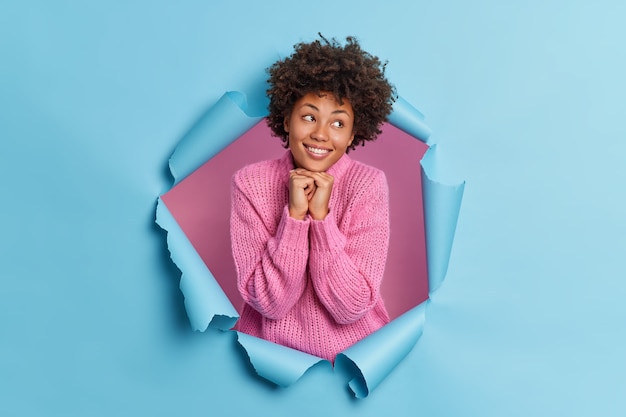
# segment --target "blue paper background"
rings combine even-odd
[[[472,416],[584,415],[623,416],[626,412],[626,303],[624,196],[626,134],[624,98],[626,94],[625,3],[617,2],[528,1],[514,5],[496,1],[382,2],[324,0],[311,4],[292,2],[105,2],[0,2],[0,142],[2,150],[0,324],[0,415],[108,416],[113,415],[290,415],[375,416],[385,415]],[[294,386],[282,390],[259,381],[245,362],[232,334],[191,332],[178,288],[179,274],[169,259],[163,233],[153,223],[156,197],[170,186],[166,160],[192,123],[227,90],[249,91],[273,60],[289,52],[294,42],[313,39],[318,30],[329,36],[357,35],[366,49],[389,61],[388,74],[404,98],[425,113],[437,150],[439,174],[467,182],[447,278],[429,305],[424,335],[402,364],[364,401],[355,401],[328,367],[314,367]]]

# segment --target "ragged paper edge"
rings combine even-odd
[[[382,382],[413,348],[423,333],[426,306],[424,302],[344,351],[337,356],[335,370],[347,377],[349,386],[357,398],[365,398]],[[210,326],[225,330],[232,328],[238,318],[238,314],[213,276],[193,247],[163,202],[159,197],[157,208],[157,223],[168,232],[168,245],[172,260],[182,272],[180,288],[185,298],[185,306],[193,329],[203,331]],[[246,96],[238,92],[228,92],[199,120],[177,146],[169,162],[175,185],[193,172],[260,121],[261,117],[246,115]],[[430,294],[440,286],[447,269],[464,184],[451,188],[429,178],[425,165],[431,164],[428,150],[422,159],[423,195]],[[238,342],[246,352],[251,363],[258,375],[280,386],[286,387],[294,383],[309,369],[324,359],[238,332]],[[432,132],[423,121],[423,114],[399,97],[389,118],[390,123],[426,144]],[[443,212],[450,214],[444,218],[440,217],[438,204],[453,204]]]
[[[210,326],[224,330],[231,329],[239,317],[238,313],[171,213],[160,196],[157,202],[156,223],[167,232],[167,241],[171,259],[182,273],[180,287],[184,297],[185,308],[193,330],[204,331]],[[247,114],[248,103],[244,94],[235,91],[225,93],[191,128],[177,145],[169,160],[169,168],[174,180],[173,187],[197,169],[261,120],[262,116],[252,116]]]
[[[436,152],[436,145],[432,145],[427,151],[420,162],[422,174],[422,191],[423,195],[426,242],[429,288],[429,294],[437,290],[441,285],[446,275],[452,249],[465,183],[464,181],[455,185],[447,185],[437,181],[435,158]]]
[[[394,103],[392,112],[388,118],[388,122],[412,136],[423,142],[428,144],[431,134],[431,130],[424,122],[424,115],[417,109],[401,97],[397,97]]]
[[[247,113],[249,106],[245,94],[235,91],[231,91],[224,94],[213,107],[206,111],[177,145],[169,161],[169,167],[174,179],[173,186],[185,178],[259,122],[265,115],[254,116]]]
[[[234,325],[240,316],[221,288],[211,272],[184,233],[160,197],[157,202],[156,217],[156,223],[167,232],[167,243],[171,259],[181,271],[180,289],[184,296],[185,306],[192,330],[205,331],[210,325],[221,330],[230,330]]]
[[[382,328],[353,345],[338,355],[335,362],[335,369],[347,378],[349,387],[357,398],[364,398],[380,384],[408,354],[416,344],[423,332],[427,300],[392,321]]]
[[[247,354],[251,364],[259,376],[270,381],[279,386],[285,388],[297,382],[310,368],[319,363],[326,362],[330,368],[331,364],[327,360],[256,337],[236,331],[237,335],[238,343],[243,347]]]

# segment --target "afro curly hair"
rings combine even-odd
[[[374,140],[381,132],[380,127],[390,113],[396,97],[395,87],[385,78],[385,65],[376,57],[361,49],[357,39],[353,37],[346,37],[346,45],[342,45],[334,39],[328,40],[319,34],[321,40],[316,40],[310,43],[300,43],[295,45],[293,55],[278,61],[268,68],[269,77],[268,81],[269,87],[266,92],[269,99],[267,123],[275,136],[280,137],[286,148],[288,144],[288,134],[284,129],[284,119],[289,116],[296,101],[309,93],[331,92],[339,103],[343,104],[344,99],[348,100],[352,106],[354,115],[354,139],[349,149],[353,149],[358,145],[364,145],[366,141]]]

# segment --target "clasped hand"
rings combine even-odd
[[[289,190],[289,213],[292,218],[303,220],[308,212],[314,220],[323,220],[329,212],[328,206],[332,189],[334,178],[325,172],[313,172],[299,168],[290,171]]]

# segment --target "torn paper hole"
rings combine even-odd
[[[392,235],[386,271],[381,291],[392,320],[388,325],[349,348],[337,357],[336,367],[351,375],[349,385],[357,397],[366,397],[410,351],[421,335],[424,319],[425,302],[431,289],[437,288],[445,276],[464,185],[451,187],[436,183],[428,177],[426,160],[432,165],[431,149],[417,138],[425,142],[430,132],[423,123],[421,114],[400,98],[394,107],[394,111],[378,140],[350,153],[351,157],[385,170],[390,186]],[[171,171],[175,178],[175,185],[158,200],[157,223],[168,232],[168,245],[173,260],[182,271],[181,288],[192,327],[203,332],[209,325],[227,331],[235,324],[242,301],[237,290],[234,265],[230,253],[229,228],[230,178],[237,169],[251,162],[279,157],[284,151],[278,139],[272,136],[260,117],[250,117],[245,112],[245,96],[231,92],[222,97],[201,119],[180,142],[170,160]],[[281,386],[291,385],[308,369],[322,359],[240,333],[238,339],[259,375]]]

